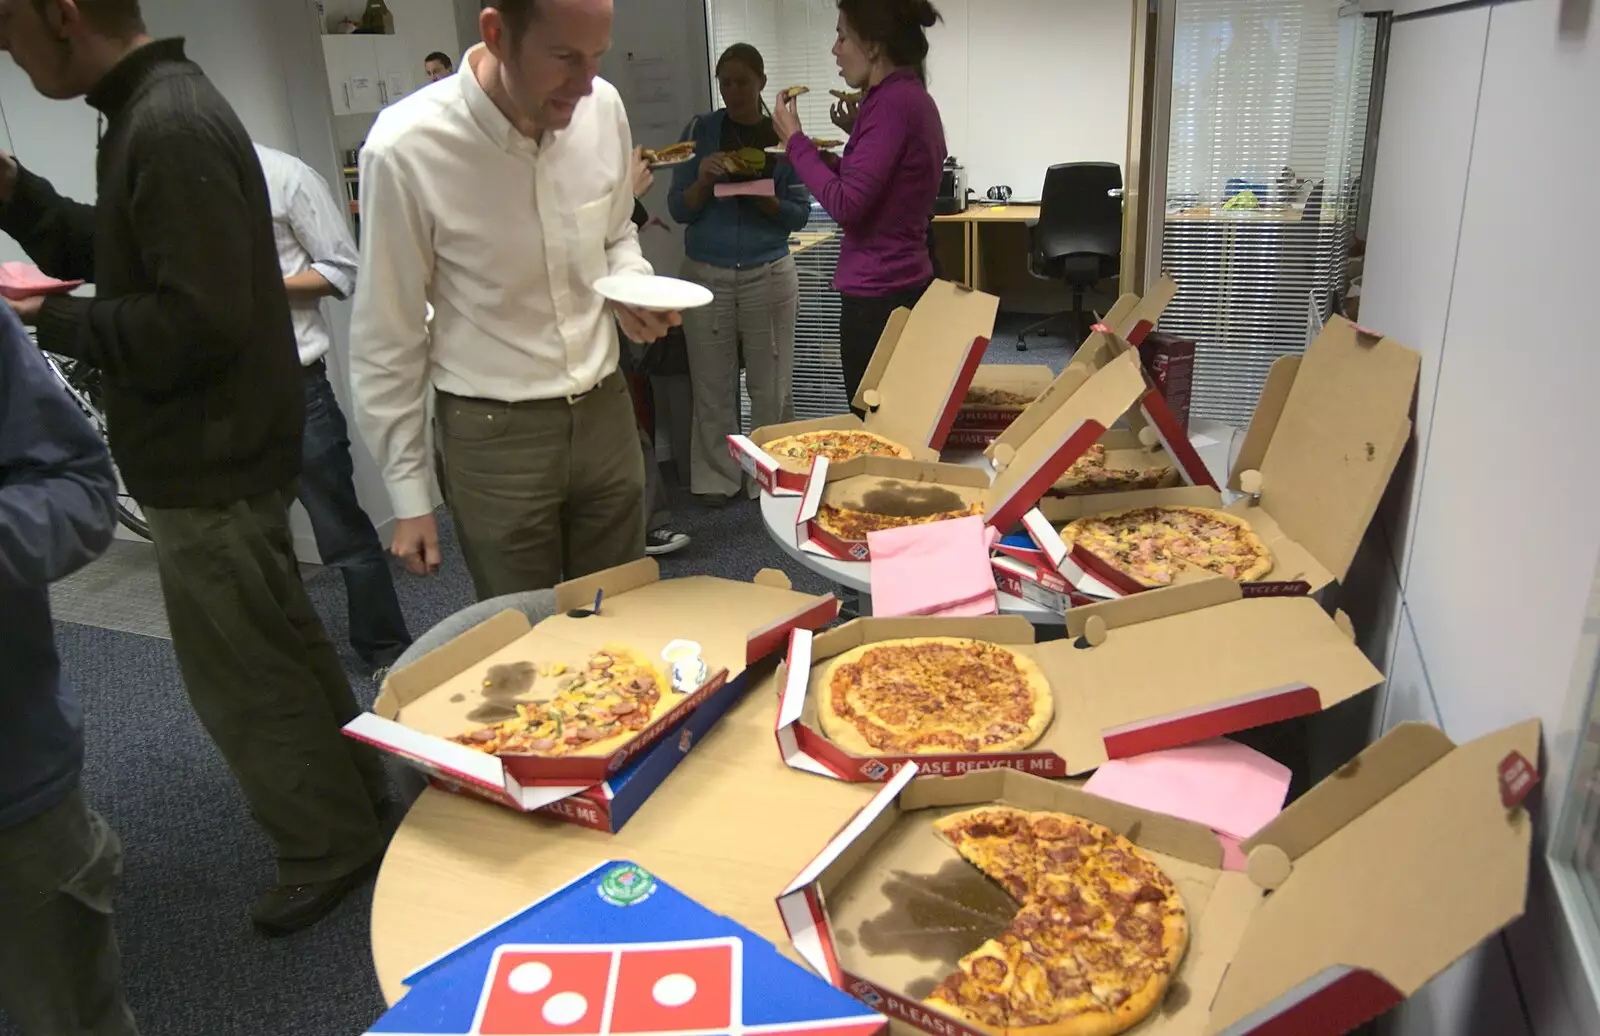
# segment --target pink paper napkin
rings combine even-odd
[[[47,276],[34,265],[20,262],[0,263],[0,296],[11,299],[22,299],[41,295],[58,294],[69,292],[83,285],[84,281],[62,281]]]
[[[720,198],[745,196],[763,198],[776,197],[775,181],[770,179],[730,183],[719,183],[714,186],[714,197]]]
[[[1287,768],[1256,751],[1231,740],[1220,739],[1106,763],[1086,782],[1085,790],[1109,799],[1203,824],[1219,834],[1230,869],[1243,869],[1244,857],[1237,845],[1257,832],[1281,812],[1291,779]]]
[[[996,590],[989,556],[999,532],[985,525],[981,517],[969,517],[868,534],[874,615],[881,616],[980,616],[998,613]]]

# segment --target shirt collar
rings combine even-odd
[[[507,151],[538,151],[539,143],[521,133],[487,93],[478,79],[475,64],[479,54],[484,51],[484,45],[480,43],[469,50],[463,59],[462,67],[458,75],[467,107],[474,120],[490,139]]]
[[[109,116],[114,116],[128,104],[145,84],[165,65],[187,61],[182,37],[151,41],[129,53],[96,83],[86,96],[88,104]]]

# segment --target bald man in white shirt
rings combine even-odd
[[[644,312],[606,303],[591,286],[607,274],[649,274],[632,221],[631,134],[619,95],[596,74],[611,37],[611,0],[488,0],[479,20],[484,43],[468,52],[459,75],[435,83],[384,110],[361,152],[364,274],[358,286],[352,330],[351,373],[359,426],[382,466],[398,519],[392,550],[415,575],[436,571],[440,562],[426,439],[426,400],[435,392],[445,495],[479,598],[543,588],[645,556],[644,466],[626,383],[618,368],[617,321],[634,341],[653,342],[679,321],[678,315]],[[435,310],[431,337],[424,321],[425,301]]]

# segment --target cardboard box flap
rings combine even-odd
[[[1082,648],[1072,639],[1044,645],[1038,651],[1070,678],[1070,687],[1084,698],[1088,715],[1109,742],[1120,734],[1168,721],[1249,705],[1253,699],[1311,693],[1324,709],[1377,685],[1383,677],[1310,598],[1251,598],[1197,608],[1190,596],[1213,592],[1207,580],[1205,590],[1185,588],[1159,591],[1175,614],[1112,629],[1099,647]],[[1246,721],[1232,730],[1257,725]]]
[[[1058,400],[1053,410],[1036,406],[1028,411],[1036,420],[1027,437],[1006,442],[991,453],[999,469],[986,500],[990,515],[1000,517],[993,523],[1005,527],[1016,522],[1139,398],[1146,388],[1145,377],[1136,353],[1129,351],[1092,375],[1074,394]]]
[[[1100,603],[1071,609],[1066,616],[1069,637],[1083,636],[1091,618],[1097,617],[1104,621],[1107,631],[1243,600],[1243,588],[1238,582],[1218,576],[1179,585],[1171,586]]]
[[[870,390],[878,390],[911,318],[911,308],[899,307],[892,312],[876,345],[855,396],[851,401],[851,407],[865,414],[869,409],[863,395]]]
[[[938,619],[919,617],[857,619],[815,636],[813,657],[816,661],[831,658],[865,644],[897,639],[931,636],[963,637],[1002,644],[1034,644],[1037,630],[1027,619],[1016,614],[978,617]]]
[[[943,423],[952,420],[982,357],[983,345],[992,336],[1000,299],[944,281],[935,281],[910,313],[898,335],[890,339],[887,331],[869,368],[869,377],[887,348],[888,354],[875,381],[864,381],[856,405],[867,412],[866,429],[908,446],[930,446]],[[878,408],[861,407],[862,398],[869,388],[879,393]]]
[[[391,672],[385,679],[372,711],[387,719],[394,719],[403,708],[431,690],[475,666],[484,658],[507,647],[529,632],[532,626],[526,614],[509,608],[407,666]]]
[[[1453,742],[1435,726],[1419,723],[1403,723],[1288,807],[1268,825],[1242,845],[1246,853],[1260,845],[1275,845],[1292,860],[1299,859],[1348,823],[1382,801],[1456,748]]]
[[[1244,492],[1239,477],[1245,471],[1260,470],[1300,367],[1302,356],[1295,354],[1280,357],[1271,364],[1254,412],[1241,444],[1227,486],[1236,492]]]
[[[1316,987],[1321,977],[1348,969],[1367,972],[1386,982],[1401,997],[1409,996],[1453,962],[1522,913],[1530,863],[1532,820],[1525,809],[1506,809],[1500,791],[1500,765],[1511,753],[1537,759],[1539,724],[1530,722],[1495,733],[1450,752],[1295,862],[1292,874],[1257,910],[1213,1004],[1211,1032],[1244,1031],[1236,1024],[1269,1008],[1281,1014],[1286,993]]]
[[[1260,466],[1263,483],[1261,503],[1287,535],[1307,549],[1336,578],[1343,580],[1411,434],[1410,415],[1420,371],[1421,355],[1389,338],[1376,338],[1340,317],[1333,317],[1304,355]]]
[[[561,612],[593,608],[597,593],[603,592],[604,598],[613,598],[660,580],[660,567],[653,558],[646,557],[642,559],[579,579],[558,584],[555,589],[556,609]]]

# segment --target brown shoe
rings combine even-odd
[[[258,898],[249,911],[250,919],[259,933],[269,937],[285,936],[308,928],[325,917],[352,891],[371,881],[377,874],[381,860],[380,856],[347,875],[331,880],[298,885],[272,885]]]

